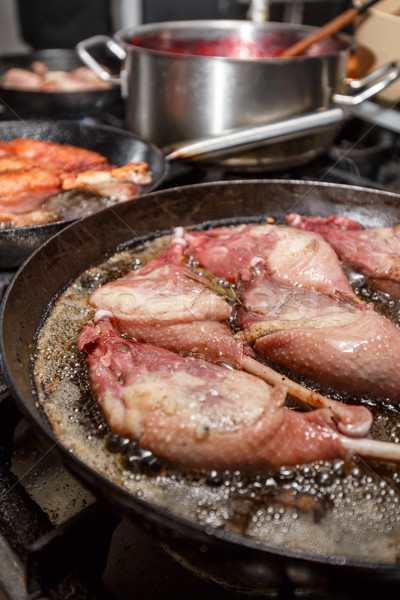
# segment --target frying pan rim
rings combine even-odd
[[[140,193],[129,201],[155,190],[164,180],[168,173],[169,168],[169,164],[162,149],[146,139],[139,136],[130,131],[113,126],[86,122],[85,118],[80,120],[54,119],[43,119],[38,118],[34,119],[25,119],[21,120],[17,119],[9,120],[0,123],[0,137],[2,134],[2,125],[12,127],[18,124],[26,125],[28,127],[56,125],[61,128],[65,125],[69,127],[83,128],[89,130],[98,130],[108,132],[117,136],[121,136],[129,138],[145,145],[164,162],[164,169],[162,174],[157,181],[151,183],[144,193]],[[43,224],[30,225],[12,228],[0,229],[0,237],[3,232],[12,233],[20,231],[27,233],[31,231],[50,229],[55,226],[59,226],[63,228],[75,222],[79,219],[70,219],[54,221]]]
[[[391,574],[399,576],[400,572],[398,565],[387,563],[375,563],[352,559],[344,559],[339,556],[326,556],[320,557],[300,551],[276,548],[265,543],[235,533],[222,531],[196,523],[173,513],[147,500],[139,498],[105,477],[76,456],[56,438],[48,423],[31,411],[24,397],[13,380],[12,371],[7,365],[5,358],[3,328],[6,308],[15,283],[28,266],[43,252],[53,239],[66,235],[69,228],[78,227],[80,221],[75,221],[42,244],[19,268],[6,291],[3,301],[0,306],[0,341],[1,363],[10,392],[21,411],[33,426],[41,438],[45,438],[62,458],[65,465],[82,481],[102,498],[107,500],[107,493],[110,489],[111,501],[114,505],[116,497],[118,502],[116,509],[124,514],[135,512],[140,517],[144,518],[154,526],[164,528],[171,532],[177,532],[185,536],[193,532],[197,534],[196,542],[200,539],[214,541],[228,545],[228,549],[239,550],[244,547],[248,550],[275,558],[296,560],[298,562],[308,562],[326,569],[338,567],[359,570],[368,575],[372,570],[381,574]],[[367,193],[377,193],[392,200],[400,200],[400,194],[344,184],[300,180],[272,179],[263,180],[255,179],[203,183],[150,192],[141,196],[139,200],[146,202],[148,197],[160,196],[187,189],[239,185],[244,187],[256,184],[261,186],[270,185],[327,187]],[[31,393],[36,398],[33,388]],[[100,212],[91,216],[99,216]],[[61,288],[55,294],[61,293]],[[110,209],[104,209],[104,213]]]

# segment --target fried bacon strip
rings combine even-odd
[[[61,180],[62,190],[81,189],[86,189],[94,191],[102,196],[117,197],[122,201],[133,197],[138,185],[148,185],[151,181],[147,163],[143,162],[135,163],[131,162],[122,167],[114,168],[110,168],[110,170],[86,171],[81,173],[65,174],[61,174]],[[128,185],[129,183],[134,185]]]
[[[104,167],[107,163],[107,159],[99,153],[75,146],[66,144],[61,144],[34,139],[26,138],[16,138],[10,141],[1,143],[0,150],[1,154],[13,155],[19,158],[25,158],[33,160],[37,163],[57,167],[64,171],[78,171],[100,169]]]
[[[11,222],[17,225],[23,225],[31,223],[38,223],[45,220],[45,214],[41,212],[41,207],[46,200],[64,191],[75,189],[85,190],[94,194],[124,201],[135,196],[138,185],[147,185],[152,181],[145,162],[134,163],[130,162],[126,165],[118,168],[108,163],[105,157],[95,152],[69,145],[64,145],[23,138],[19,138],[8,142],[0,142],[0,221]]]

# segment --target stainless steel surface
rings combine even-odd
[[[310,134],[324,131],[333,126],[337,126],[343,122],[344,114],[339,107],[318,112],[308,113],[280,121],[258,126],[259,127],[236,129],[214,137],[210,137],[190,142],[184,142],[170,145],[163,149],[167,152],[166,159],[170,161],[183,158],[202,159],[225,154],[228,149],[239,148],[246,151],[266,144],[270,144],[302,137],[305,133]]]
[[[247,18],[254,22],[258,23],[262,23],[269,20],[270,16],[270,8],[271,0],[250,0],[249,4],[249,8],[247,14]]]
[[[361,119],[374,125],[379,126],[394,132],[400,134],[400,111],[389,108],[386,108],[376,103],[370,101],[366,101],[359,105],[347,108],[346,112],[353,116]]]
[[[89,51],[91,49],[99,45],[105,45],[108,50],[117,58],[122,61],[126,58],[126,53],[124,49],[110,37],[105,35],[97,35],[87,40],[77,43],[77,51],[83,62],[102,80],[112,84],[119,85],[121,84],[121,79],[119,75],[113,75],[108,71],[93,58]]]
[[[128,43],[134,37],[145,41],[157,36],[167,44],[197,40],[208,41],[228,39],[245,44],[258,43],[267,36],[273,46],[277,38],[291,40],[301,38],[315,28],[278,23],[258,24],[239,21],[184,21],[148,25],[119,31],[114,40],[106,36],[96,36],[78,43],[77,51],[82,61],[104,80],[118,82],[118,77],[110,75],[91,55],[91,49],[102,44],[123,62],[120,81],[125,100],[128,128],[159,146],[174,146],[170,158],[208,158],[203,155],[212,152],[212,160],[233,168],[278,168],[283,165],[303,164],[321,153],[336,137],[339,119],[329,126],[306,125],[314,112],[317,122],[323,110],[335,105],[358,105],[391,84],[400,74],[399,65],[391,64],[361,80],[346,85],[346,59],[352,43],[351,38],[344,36],[322,41],[319,55],[297,57],[290,59],[271,58],[247,60],[193,55],[154,50]],[[181,148],[181,142],[192,140],[189,147]],[[274,149],[260,149],[275,143]],[[297,121],[304,116],[304,125]],[[294,145],[286,142],[296,139]]]
[[[357,105],[372,97],[377,95],[388,87],[400,77],[400,63],[391,62],[373,71],[361,80],[354,80],[350,85],[350,89],[361,89],[356,95],[334,94],[332,100],[337,103],[343,106],[352,106]]]
[[[182,40],[198,39],[213,40],[232,36],[246,43],[257,42],[262,36],[287,37],[288,43],[312,31],[312,27],[276,23],[256,24],[246,21],[222,21],[187,21],[145,25],[134,29],[127,29],[117,32],[115,39],[127,54],[121,73],[122,91],[126,99],[126,115],[129,128],[160,146],[186,140],[215,136],[232,129],[255,126],[330,107],[333,93],[345,93],[346,59],[353,40],[346,35],[324,42],[325,53],[317,56],[306,56],[283,60],[276,58],[249,60],[176,54],[169,52],[154,51],[127,43],[133,36],[146,37],[162,33],[163,39]],[[275,149],[276,163],[280,163],[284,157],[290,162],[293,155],[301,162],[309,152],[309,148],[300,150],[297,145]],[[260,164],[260,151],[256,158],[245,156],[242,161],[235,157],[231,164]],[[76,48],[82,60],[86,62],[86,51],[93,42],[86,40]],[[269,153],[267,164],[273,162]],[[324,136],[322,148],[326,145]]]

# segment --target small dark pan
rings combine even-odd
[[[166,172],[166,164],[163,153],[159,149],[126,131],[110,127],[70,121],[5,121],[0,123],[0,140],[8,140],[19,137],[26,137],[64,144],[71,144],[99,152],[105,156],[111,163],[121,166],[131,160],[135,162],[143,161],[147,162],[152,173],[153,184],[139,189],[138,194],[149,191],[158,185]],[[65,220],[47,224],[0,230],[0,269],[17,268],[34,250],[55,233],[71,222]]]
[[[41,92],[16,90],[5,88],[0,85],[0,102],[3,106],[6,114],[9,118],[21,117],[26,118],[44,117],[75,118],[96,114],[114,109],[122,104],[120,92],[118,87],[89,91],[63,92]],[[20,55],[4,56],[0,58],[0,78],[9,69],[15,67],[30,70],[32,62],[41,61],[51,70],[70,71],[84,65],[74,50],[63,49],[37,50],[27,55]],[[102,62],[112,70],[112,63],[107,64],[107,58],[102,57]]]

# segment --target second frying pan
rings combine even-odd
[[[153,145],[124,130],[82,122],[66,121],[28,121],[8,121],[0,122],[0,139],[6,141],[19,137],[25,137],[63,144],[69,144],[78,146],[101,153],[112,163],[121,166],[129,161],[137,162],[142,161],[147,162],[152,173],[153,184],[139,189],[139,193],[153,189],[160,184],[167,171],[167,166],[163,153]],[[18,267],[34,250],[55,233],[72,221],[62,221],[40,225],[13,228],[0,230],[0,269],[12,269]]]

